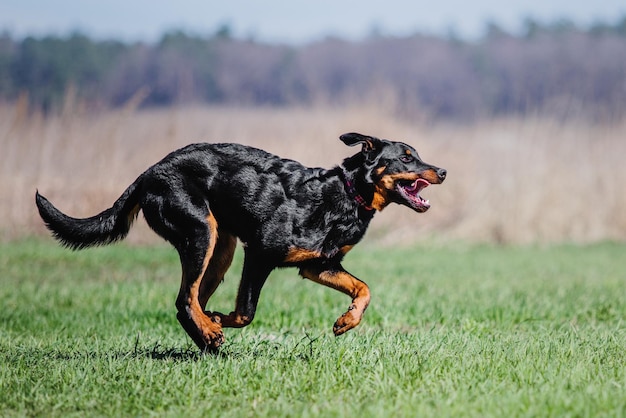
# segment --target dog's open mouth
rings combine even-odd
[[[411,183],[399,182],[396,184],[396,188],[402,198],[403,197],[408,205],[415,210],[419,212],[425,212],[430,208],[430,204],[428,200],[422,198],[419,194],[422,190],[430,185],[430,183],[423,179],[419,178]]]

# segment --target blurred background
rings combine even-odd
[[[353,152],[336,140],[341,133],[355,131],[413,144],[427,162],[449,169],[447,181],[422,193],[433,205],[423,216],[399,207],[390,207],[376,217],[368,239],[389,245],[425,240],[458,240],[512,244],[626,240],[626,3],[608,0],[589,2],[518,0],[508,2],[447,0],[436,2],[389,0],[385,1],[250,2],[162,1],[109,2],[13,0],[0,3],[0,239],[45,233],[35,209],[33,192],[37,189],[70,215],[85,218],[107,208],[144,169],[174,149],[192,142],[241,142],[314,166],[332,167]],[[143,223],[129,237],[135,243],[157,241]]]

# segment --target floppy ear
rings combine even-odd
[[[347,133],[340,136],[340,140],[345,144],[349,146],[354,146],[358,144],[363,144],[363,152],[374,150],[380,141],[378,138],[377,138],[357,133]]]
[[[357,133],[348,133],[340,136],[341,141],[348,146],[354,146],[358,144],[362,144],[362,153],[365,159],[364,164],[365,172],[364,179],[369,183],[373,183],[372,176],[372,172],[381,156],[382,142],[379,138],[364,135]]]

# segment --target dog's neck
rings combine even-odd
[[[352,172],[348,171],[344,165],[340,166],[341,170],[341,176],[345,189],[347,193],[352,199],[358,203],[360,207],[369,212],[375,212],[375,208],[371,207],[371,198],[370,200],[370,204],[368,204],[368,200],[357,190],[357,181],[355,177],[356,172]]]

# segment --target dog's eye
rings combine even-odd
[[[413,161],[414,159],[415,158],[411,155],[406,154],[401,156],[400,159],[403,163],[409,163]]]

